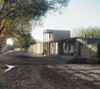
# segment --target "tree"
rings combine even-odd
[[[6,40],[6,38],[12,38],[12,37],[16,38],[21,47],[28,47],[27,45],[29,44],[26,44],[31,42],[28,42],[30,38],[28,30],[30,31],[31,24],[35,26],[34,27],[41,23],[42,23],[42,19],[45,17],[47,12],[52,10],[53,11],[57,11],[64,7],[66,7],[69,1],[70,0],[0,0],[0,37],[1,37],[1,33],[3,33],[3,34],[5,38],[4,37],[4,43]],[[28,38],[26,43],[26,37]],[[26,46],[24,45],[25,43],[26,45]],[[26,33],[23,32],[25,31]],[[3,38],[0,38],[1,39],[3,39]],[[32,22],[34,23],[31,23]],[[26,36],[23,36],[24,35]],[[2,42],[1,43],[2,45]]]
[[[100,28],[98,27],[87,27],[89,28],[84,29],[86,28],[81,28],[77,30],[76,35],[76,36],[83,37],[86,35],[87,38],[93,37],[96,38],[100,38]]]
[[[18,30],[16,32],[15,42],[17,43],[15,45],[18,47],[23,48],[27,48],[31,45],[34,44],[34,41],[32,37],[31,36],[30,31],[26,30],[20,30],[22,31]]]
[[[29,25],[31,20],[33,20],[34,23],[33,23],[35,27],[38,23],[39,22],[41,22],[43,17],[44,15],[45,17],[46,12],[51,11],[49,10],[53,10],[55,11],[64,6],[67,6],[69,0],[0,0],[1,2],[0,19],[0,35],[2,31],[9,33],[8,34],[8,35],[14,31],[21,28],[21,29],[23,28],[30,27]]]

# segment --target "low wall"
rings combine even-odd
[[[83,45],[81,48],[81,56],[93,57],[97,57],[98,47],[98,45],[96,44],[89,44],[87,45]]]
[[[39,42],[40,43],[35,43],[35,44],[30,46],[28,49],[28,54],[35,55],[41,55],[43,52],[43,43]]]

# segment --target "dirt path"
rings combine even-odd
[[[2,62],[8,64],[18,65],[18,66],[7,72],[3,74],[0,78],[0,83],[4,85],[4,89],[99,89],[100,85],[100,67],[99,65],[81,64],[65,64],[67,63],[63,61],[58,57],[34,57],[16,56],[18,57],[14,56],[10,58],[8,58],[10,59]]]

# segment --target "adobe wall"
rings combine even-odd
[[[97,46],[98,48],[97,44],[89,44],[87,45],[82,45],[81,50],[81,56],[93,57],[97,57],[97,51],[98,53]]]
[[[97,43],[89,44],[88,45],[87,40],[81,39],[77,39],[75,43],[75,55],[77,55],[89,57],[97,57],[98,51],[98,44]]]
[[[31,45],[28,49],[28,54],[32,54],[30,55],[38,54],[36,55],[40,54],[41,55],[43,51],[43,43],[37,43],[33,45]]]

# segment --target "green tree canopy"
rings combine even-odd
[[[14,45],[18,47],[24,48],[28,48],[30,45],[34,44],[35,41],[34,40],[31,35],[31,34],[29,30],[20,30],[22,31],[18,30],[14,33],[16,33],[16,36],[14,40],[16,43]]]
[[[70,0],[0,0],[0,36],[2,32],[3,33],[6,39],[7,38],[12,38],[12,37],[16,38],[18,43],[19,43],[21,47],[28,47],[28,44],[26,43],[30,43],[29,40],[29,38],[31,42],[30,32],[31,26],[31,24],[35,26],[34,27],[41,23],[43,19],[43,17],[45,17],[47,12],[50,11],[59,11],[61,8],[66,7],[69,1]],[[32,22],[34,23],[31,23]],[[2,42],[1,43],[2,45]]]
[[[84,29],[86,28],[81,28],[76,31],[78,32],[75,32],[75,35],[80,37],[84,37],[86,35],[87,38],[90,38],[92,36],[95,38],[100,38],[100,28],[98,27],[87,27],[89,28]]]
[[[67,6],[69,0],[1,0],[0,5],[1,6],[0,13],[0,35],[1,33],[1,32],[5,30],[5,32],[8,32],[9,34],[15,30],[22,28],[30,27],[29,24],[30,26],[30,21],[32,21],[33,19],[33,23],[35,27],[39,22],[41,22],[44,15],[45,17],[46,12],[51,11],[49,10],[53,10],[55,11],[62,7]]]

